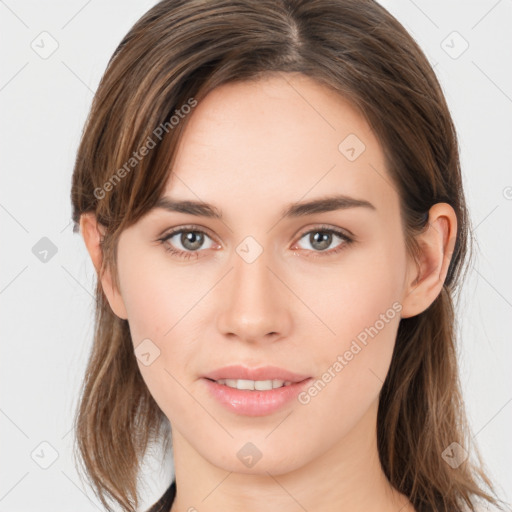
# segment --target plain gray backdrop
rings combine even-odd
[[[2,227],[0,290],[1,323],[0,468],[0,512],[102,511],[98,501],[78,477],[72,456],[73,433],[71,427],[86,359],[92,344],[95,273],[80,235],[71,232],[70,181],[79,138],[91,101],[111,54],[132,24],[156,2],[145,0],[95,0],[41,1],[0,0],[0,39],[1,56],[0,97],[1,156],[0,219]],[[460,309],[461,380],[473,433],[502,499],[512,500],[512,448],[510,440],[512,421],[511,333],[512,323],[512,170],[512,0],[451,1],[387,0],[381,2],[404,25],[424,50],[439,77],[458,131],[466,194],[479,250],[466,284]],[[172,459],[162,466],[157,458],[150,458],[143,476],[146,483],[143,507],[156,500],[167,486],[172,472]]]

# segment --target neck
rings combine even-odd
[[[285,473],[273,473],[271,468],[255,465],[250,473],[239,473],[223,469],[213,465],[198,453],[178,430],[173,429],[173,447],[177,494],[170,512],[183,512],[196,509],[205,512],[223,511],[228,512],[243,510],[247,512],[265,511],[270,512],[296,512],[301,509],[311,512],[397,512],[414,512],[413,507],[405,496],[399,493],[390,485],[380,465],[376,439],[376,419],[378,402],[375,402],[366,414],[343,439],[308,463]],[[302,449],[298,439],[297,450]]]

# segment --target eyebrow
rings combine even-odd
[[[368,208],[376,211],[376,207],[371,203],[365,200],[353,198],[345,195],[335,195],[315,199],[305,202],[299,202],[293,203],[284,208],[281,213],[281,217],[288,218],[292,218],[321,213],[358,207]],[[199,201],[183,200],[177,200],[164,196],[159,199],[154,207],[172,212],[177,212],[217,219],[222,219],[222,213],[218,208],[211,204]]]

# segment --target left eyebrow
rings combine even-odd
[[[291,218],[332,211],[360,207],[376,211],[376,207],[371,203],[365,200],[353,198],[345,195],[335,195],[316,199],[305,202],[298,202],[287,205],[281,213],[281,217]],[[186,200],[178,200],[164,196],[158,200],[154,207],[163,209],[172,212],[179,212],[197,216],[219,219],[223,218],[221,211],[215,206],[206,202]]]
[[[345,195],[336,195],[315,199],[310,201],[293,203],[287,206],[281,213],[281,217],[296,217],[313,214],[359,207],[367,208],[376,211],[376,207],[371,203],[365,200],[353,198]]]

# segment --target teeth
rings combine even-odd
[[[243,390],[256,390],[265,391],[282,387],[290,385],[292,381],[284,381],[275,379],[273,380],[257,381],[241,379],[220,379],[216,381],[218,384],[225,385],[229,387],[238,389]]]

